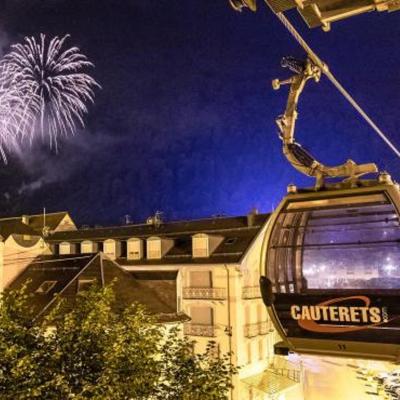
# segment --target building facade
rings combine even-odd
[[[280,340],[269,318],[261,298],[258,281],[260,274],[260,260],[262,241],[268,222],[268,215],[253,212],[246,216],[223,218],[219,217],[200,220],[163,223],[159,218],[150,218],[143,224],[91,229],[77,229],[70,217],[58,219],[49,228],[44,224],[29,225],[33,220],[26,216],[24,221],[17,219],[19,229],[27,227],[39,240],[30,246],[13,250],[15,254],[25,251],[31,258],[19,266],[14,276],[7,274],[2,287],[9,285],[40,252],[64,258],[101,253],[128,272],[136,281],[155,292],[162,302],[171,302],[171,298],[164,298],[172,286],[176,292],[176,311],[181,315],[188,315],[191,321],[183,323],[183,333],[195,341],[195,351],[202,352],[212,340],[216,354],[230,353],[233,364],[239,367],[239,374],[233,377],[234,388],[229,396],[233,400],[302,400],[301,368],[283,357],[274,355],[274,344]],[[16,270],[4,257],[2,271]],[[0,219],[0,235],[2,222]]]

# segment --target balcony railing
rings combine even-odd
[[[301,379],[301,372],[300,370],[281,368],[271,368],[270,370],[274,373],[278,375],[284,376],[295,382],[299,383]]]
[[[185,287],[187,288],[183,288],[183,298],[186,299],[204,299],[221,300],[226,299],[226,289],[224,288],[205,288]]]
[[[265,322],[254,323],[252,324],[248,324],[244,326],[244,335],[249,338],[254,337],[260,335],[265,335],[270,333],[273,332],[273,328],[271,323],[267,321],[263,321]]]
[[[242,298],[245,299],[252,299],[261,298],[260,286],[250,286],[248,287],[243,287],[242,290]]]
[[[265,335],[273,332],[274,330],[272,323],[269,321],[265,321],[260,323],[259,324],[259,334],[261,335]]]
[[[211,337],[215,337],[216,335],[215,326],[213,325],[199,325],[188,323],[184,325],[184,334],[187,335],[194,336]]]
[[[252,324],[248,324],[244,326],[244,336],[248,338],[257,336],[259,333],[259,325],[258,323],[254,323]]]

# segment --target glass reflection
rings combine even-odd
[[[323,207],[315,208],[303,206],[304,201],[298,206],[294,201],[279,215],[272,234],[268,256],[268,276],[272,281],[276,291],[285,292],[298,291],[310,289],[365,289],[378,290],[400,289],[400,230],[399,219],[393,205],[392,205],[383,194],[371,196],[368,203],[368,196],[351,197],[351,204],[346,204],[343,198],[324,201]]]
[[[311,212],[305,236],[303,259],[303,274],[309,289],[329,288],[336,289],[400,289],[400,230],[398,218],[391,204],[385,205],[355,207],[335,210]]]

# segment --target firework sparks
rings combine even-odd
[[[34,116],[32,112],[36,109],[27,105],[26,98],[23,91],[20,90],[19,86],[11,84],[10,77],[10,70],[7,65],[1,63],[0,66],[0,155],[4,162],[7,162],[6,152],[17,152],[20,148],[20,144],[23,134],[26,129],[33,121]]]
[[[84,127],[83,117],[88,111],[86,103],[94,103],[94,87],[101,87],[91,76],[83,71],[93,65],[80,51],[77,47],[63,48],[68,35],[61,38],[55,37],[51,40],[47,40],[45,34],[40,34],[40,41],[33,37],[26,37],[24,43],[12,45],[11,52],[6,55],[2,61],[7,73],[1,74],[2,85],[18,94],[22,104],[18,105],[14,114],[16,125],[15,137],[28,137],[32,142],[37,136],[48,137],[50,145],[57,149],[57,141],[59,137],[76,133],[77,126]]]

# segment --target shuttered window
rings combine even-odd
[[[195,288],[211,288],[212,286],[212,272],[210,271],[191,271],[190,274],[190,287]]]
[[[192,324],[199,325],[213,325],[214,323],[214,316],[213,309],[210,307],[199,307],[195,306],[197,307],[191,307],[190,314],[192,320]]]

